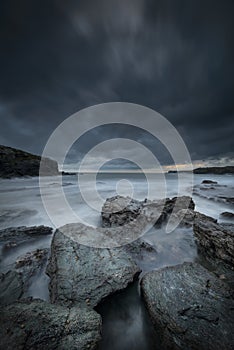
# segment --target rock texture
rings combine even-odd
[[[121,248],[110,249],[104,248],[94,248],[82,245],[69,238],[57,229],[52,241],[51,255],[47,269],[47,272],[50,278],[50,294],[51,302],[68,305],[85,304],[95,307],[102,299],[111,294],[126,287],[141,272],[132,258],[127,254],[125,250]],[[66,225],[66,229],[83,233],[87,227],[81,224],[71,225]],[[98,228],[94,234],[99,235]]]
[[[234,268],[234,232],[223,226],[213,222],[206,220],[195,220],[194,225],[194,233],[197,244],[199,251],[203,256],[216,264],[221,263],[225,264],[232,269]]]
[[[72,350],[97,349],[97,344],[100,339],[101,317],[95,312],[86,308],[69,308],[51,304],[38,300],[27,300],[20,302],[2,308],[0,316],[1,320],[0,334],[1,344],[1,348],[6,350],[19,349],[30,350],[28,349]]]
[[[29,252],[19,257],[18,258],[13,266],[12,265],[10,270],[5,273],[0,274],[0,304],[9,304],[24,297],[27,290],[32,281],[31,279],[36,275],[42,271],[46,264],[48,259],[49,249],[38,249],[35,251]]]
[[[24,226],[16,227],[11,227],[6,229],[0,230],[0,242],[3,243],[5,248],[12,248],[10,247],[15,246],[18,244],[44,235],[48,235],[52,234],[53,230],[51,227],[49,227],[41,225],[42,226],[34,226],[28,227]]]
[[[234,348],[234,303],[232,291],[216,277],[198,264],[188,263],[166,268],[156,271],[152,271],[144,276],[141,283],[142,294],[156,330],[161,335],[163,348],[168,349],[182,349],[217,350],[221,349],[230,350]]]
[[[44,169],[43,175],[58,175],[58,167],[57,162],[48,158],[42,158],[39,156],[28,153],[18,149],[13,148],[0,145],[0,177],[5,178],[19,177],[26,176],[39,176],[40,161],[43,161]]]
[[[153,221],[155,225],[160,225],[166,222],[173,210],[176,212],[183,209],[194,209],[195,205],[193,201],[190,197],[185,196],[179,197],[175,197],[171,199],[167,198],[165,200],[153,201],[148,200],[142,201],[134,200],[128,197],[116,196],[106,200],[102,209],[102,223],[103,227],[111,227],[122,226],[131,222],[138,218],[141,214],[141,221],[144,218],[149,222]]]

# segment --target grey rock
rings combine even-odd
[[[180,210],[174,214],[171,215],[171,220],[179,221],[180,222],[180,226],[191,227],[192,227],[195,221],[210,221],[216,223],[217,223],[217,220],[213,218],[199,212],[195,211],[191,209],[182,209]]]
[[[216,263],[222,262],[228,266],[232,269],[234,268],[234,232],[223,226],[213,222],[209,220],[195,220],[193,228],[195,237],[199,252],[205,258]]]
[[[28,176],[39,176],[40,163],[43,162],[43,168],[44,170],[42,175],[58,175],[58,166],[57,162],[48,158],[42,158],[39,156],[28,153],[18,149],[13,148],[0,145],[0,177],[5,178],[19,177]]]
[[[234,213],[225,211],[226,212],[223,212],[219,215],[222,217],[224,217],[230,219],[234,219]]]
[[[202,184],[218,184],[218,182],[217,181],[209,180],[204,180],[203,179]]]
[[[9,304],[24,297],[29,287],[33,281],[33,277],[39,274],[45,266],[47,262],[49,251],[49,249],[38,249],[35,251],[29,252],[19,257],[9,271],[0,275],[0,304]]]
[[[193,210],[195,208],[195,204],[191,198],[187,196],[175,197],[171,199],[167,198],[163,200],[153,201],[148,200],[142,201],[138,201],[128,197],[117,196],[107,199],[103,206],[102,211],[102,227],[113,227],[122,226],[128,224],[128,223],[137,219],[141,216],[141,221],[143,217],[149,222],[154,222],[155,226],[160,225],[166,222],[172,212],[177,212],[183,209],[189,209]]]
[[[4,245],[5,249],[13,247],[20,243],[39,237],[44,235],[48,235],[52,234],[53,230],[51,227],[49,227],[41,225],[42,226],[36,226],[28,227],[24,226],[16,227],[12,227],[0,230],[0,242],[5,244]]]
[[[214,275],[198,264],[192,263],[185,263],[172,267],[167,267],[157,271],[150,272],[143,277],[141,284],[142,294],[151,318],[157,332],[161,334],[162,346],[166,349],[182,349],[217,350],[221,349],[230,350],[234,348],[234,307],[233,292],[220,280]]]
[[[6,273],[4,273],[0,274],[0,305],[9,304],[21,298],[24,292],[24,288],[23,279],[21,274],[14,270],[11,270]]]
[[[143,205],[143,203],[137,200],[132,199],[129,197],[116,196],[107,199],[102,209],[102,227],[110,227],[121,226],[135,219],[139,215]]]
[[[6,350],[19,349],[30,350],[28,349],[73,350],[96,349],[100,339],[101,323],[101,317],[95,311],[85,308],[75,307],[77,308],[70,308],[57,305],[53,305],[37,299],[38,300],[27,300],[9,305],[1,309],[1,325],[0,330],[1,348]]]
[[[132,258],[126,252],[123,248],[116,248],[112,249],[104,248],[93,248],[89,246],[82,245],[68,237],[58,230],[54,234],[51,247],[51,256],[47,268],[47,272],[50,278],[50,297],[52,303],[58,303],[67,305],[86,304],[94,307],[105,297],[119,290],[123,289],[141,272]],[[88,230],[93,230],[83,224],[71,224],[64,227],[71,236],[76,232],[82,236],[86,234]],[[93,229],[95,235],[99,236],[99,229]]]
[[[224,203],[233,204],[234,202],[234,187],[232,186],[222,185],[211,183],[205,183],[207,184],[202,183],[194,186],[193,191],[194,195],[196,195],[200,197],[215,201],[216,202],[220,202]]]

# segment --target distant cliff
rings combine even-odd
[[[234,166],[226,166],[224,167],[211,167],[197,168],[192,171],[196,174],[221,174],[219,175],[226,174],[234,174]]]
[[[19,177],[30,176],[39,176],[39,172],[40,164],[42,158],[40,156],[31,154],[18,149],[13,148],[0,145],[0,177],[5,178]],[[44,170],[43,175],[54,175],[58,174],[58,166],[57,162],[48,158],[43,158],[44,167],[45,171]]]

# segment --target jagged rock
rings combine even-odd
[[[103,206],[102,211],[102,227],[111,227],[122,226],[136,219],[141,215],[141,218],[145,217],[148,222],[152,221],[156,225],[160,225],[166,222],[168,218],[172,211],[176,212],[182,209],[194,209],[195,205],[193,201],[190,197],[186,196],[179,197],[175,197],[171,199],[167,198],[165,200],[151,201],[150,200],[140,201],[132,199],[129,197],[116,196],[111,198],[107,199]]]
[[[50,278],[50,297],[52,303],[58,303],[68,305],[74,305],[78,303],[84,304],[85,303],[93,307],[97,305],[102,299],[118,290],[124,289],[141,272],[129,254],[122,248],[109,249],[105,248],[95,248],[88,246],[82,245],[68,237],[58,230],[54,234],[51,247],[51,255],[47,269],[47,272]],[[94,235],[102,237],[101,229],[93,229],[81,224],[70,224],[62,227],[63,233],[65,228],[70,236],[78,234],[84,237],[89,230],[93,230]]]
[[[0,145],[0,177],[5,178],[19,177],[26,176],[39,176],[40,164],[42,160],[43,164],[43,174],[40,175],[58,175],[58,166],[57,162],[48,158],[42,158],[39,156],[28,153],[18,149],[13,148]]]
[[[38,249],[32,252],[29,252],[17,258],[16,262],[12,265],[10,270],[0,275],[0,304],[8,304],[20,299],[20,298],[24,297],[26,293],[31,282],[31,278],[42,271],[46,264],[48,259],[49,249]]]
[[[28,227],[24,226],[16,227],[11,227],[6,229],[0,230],[0,242],[4,244],[3,248],[6,249],[14,247],[18,245],[18,244],[32,239],[38,237],[45,235],[49,235],[52,234],[53,230],[51,227],[49,227],[41,225],[42,226],[36,226]]]
[[[143,205],[143,203],[137,200],[132,199],[129,197],[116,196],[107,199],[102,209],[102,227],[110,227],[121,226],[135,219],[139,215]]]
[[[36,300],[27,300],[9,305],[1,309],[1,325],[0,330],[1,348],[6,350],[19,349],[30,350],[28,349],[73,350],[96,349],[100,339],[101,323],[101,317],[95,311],[85,308],[75,307],[77,308],[70,308],[57,305],[53,305],[38,299]]]
[[[210,261],[216,264],[221,262],[229,266],[232,270],[234,267],[234,232],[223,226],[213,222],[209,220],[195,220],[193,228],[195,237],[199,252],[205,259],[209,259]]]
[[[233,292],[219,279],[200,265],[193,263],[186,263],[172,267],[168,267],[155,271],[150,272],[143,277],[141,284],[142,294],[148,310],[156,330],[161,335],[163,348],[168,349],[182,349],[217,350],[221,349],[230,350],[234,348],[234,307]]]

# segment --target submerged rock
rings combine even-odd
[[[12,265],[10,270],[0,275],[0,304],[9,304],[24,297],[28,289],[32,282],[32,278],[40,273],[45,266],[46,265],[49,252],[49,249],[38,249],[35,251],[29,252],[17,258],[16,262]]]
[[[219,215],[221,216],[229,219],[234,219],[234,213],[230,212],[225,211],[227,212],[223,212]]]
[[[192,263],[183,263],[185,264],[165,268],[147,273],[143,278],[141,284],[142,294],[148,310],[156,330],[160,335],[162,339],[163,348],[168,349],[186,349],[217,350],[221,349],[230,350],[234,348],[234,307],[233,292],[219,279],[214,275],[198,264]]]
[[[2,349],[35,349],[74,350],[95,349],[100,338],[101,324],[101,317],[95,311],[85,308],[75,307],[77,308],[70,308],[57,305],[53,305],[38,299],[36,300],[27,300],[9,305],[1,309],[1,319],[0,336]]]
[[[97,305],[102,299],[111,294],[126,287],[141,271],[128,253],[122,248],[109,249],[107,248],[95,248],[79,244],[65,235],[57,229],[54,235],[51,247],[51,255],[47,269],[47,272],[50,278],[50,294],[51,302],[68,305],[75,305],[79,303],[89,305],[93,307]],[[81,224],[71,224],[65,226],[66,230],[83,234],[91,228],[85,226]],[[94,234],[99,235],[98,229],[96,229]]]
[[[218,184],[218,182],[217,181],[209,180],[204,180],[203,179],[202,184]]]

